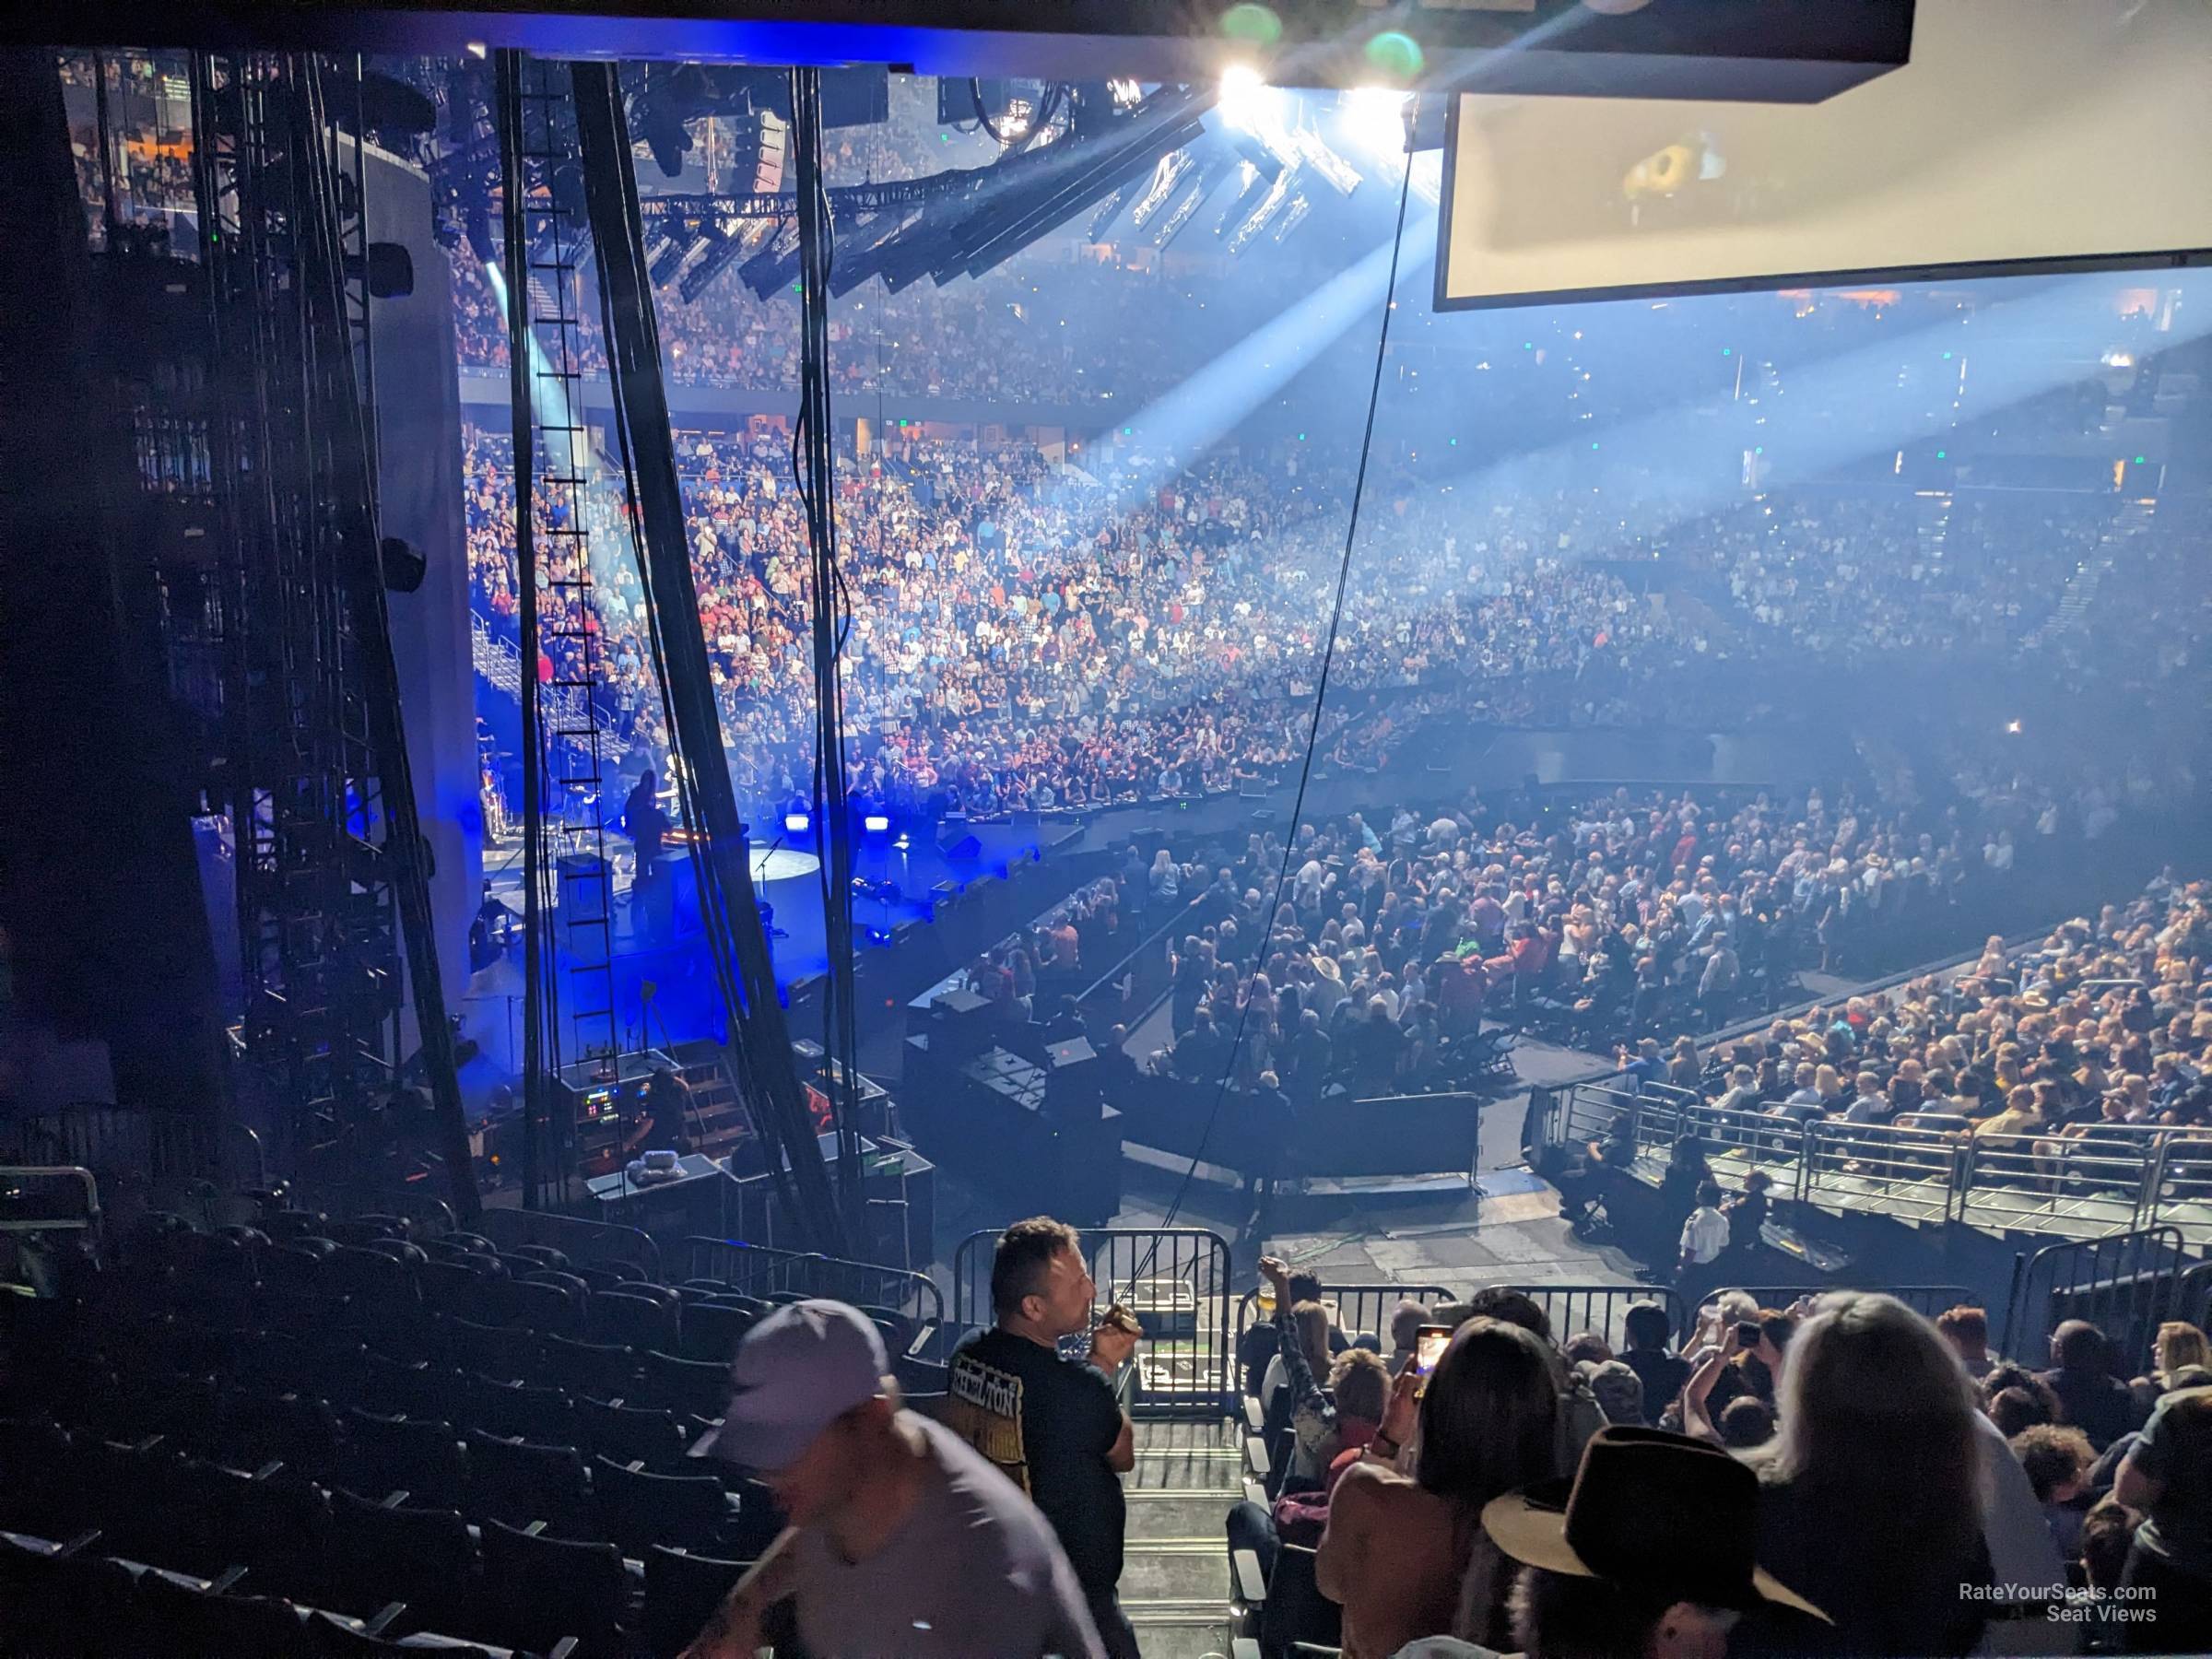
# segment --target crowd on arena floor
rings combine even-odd
[[[1782,1002],[1801,969],[1865,971],[1924,959],[1995,917],[2018,927],[2038,885],[2030,872],[2080,848],[2080,824],[2059,825],[2021,851],[1999,816],[1971,823],[1954,812],[1916,816],[1844,795],[1782,805],[1761,794],[1732,809],[1624,790],[1577,804],[1470,797],[1451,810],[1301,826],[1287,865],[1274,832],[1251,834],[1241,858],[1125,869],[1122,882],[1140,900],[1211,890],[1224,915],[1180,941],[1173,955],[1172,1048],[1159,1058],[1162,1069],[1253,1086],[1264,1073],[1309,1100],[1340,1073],[1368,1088],[1427,1084],[1450,1070],[1453,1045],[1491,1018],[1595,1048],[1686,1028],[1701,1032]],[[1284,867],[1291,876],[1270,926],[1267,901]]]
[[[1954,980],[1924,978],[1786,1019],[1703,1053],[1690,1037],[1677,1038],[1669,1053],[1649,1039],[1627,1063],[1632,1077],[1693,1090],[1711,1104],[1807,1121],[1833,1117],[1853,1123],[1955,1129],[1983,1135],[2031,1137],[2035,1155],[2050,1157],[2072,1140],[2093,1155],[2102,1136],[2125,1151],[2131,1128],[2212,1126],[2212,883],[2179,884],[2170,866],[2132,901],[2065,922],[2039,941],[2010,952],[1993,935],[1973,965]]]

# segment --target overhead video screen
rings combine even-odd
[[[1815,106],[1458,94],[1449,112],[1436,300],[1448,309],[2065,265],[2202,263],[2212,240],[2212,7],[2198,0],[1923,0],[1916,12],[1911,63]]]

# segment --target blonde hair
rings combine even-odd
[[[2203,1330],[2187,1322],[2171,1321],[2159,1324],[2155,1340],[2156,1370],[2167,1376],[2186,1366],[2212,1367],[2212,1343]]]

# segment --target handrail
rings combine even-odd
[[[2164,1124],[2099,1124],[2088,1137],[2065,1136],[2048,1129],[2004,1132],[1911,1123],[1855,1124],[1834,1118],[1807,1120],[1672,1100],[1628,1091],[1618,1073],[1558,1088],[1543,1125],[1550,1145],[1564,1146],[1596,1138],[1627,1114],[1629,1131],[1641,1156],[1666,1155],[1684,1131],[1698,1134],[1716,1153],[1736,1154],[1787,1183],[1783,1195],[1801,1201],[1845,1202],[1875,1194],[1924,1219],[1971,1220],[2047,1230],[2136,1228],[2159,1221],[2168,1205],[2203,1196],[2170,1192],[2178,1153],[2201,1150],[2201,1173],[2182,1177],[2212,1192],[2212,1136]]]
[[[32,1166],[0,1166],[0,1188],[9,1189],[1,1197],[14,1197],[13,1184],[21,1181],[43,1179],[81,1182],[84,1190],[85,1211],[81,1217],[29,1218],[20,1220],[8,1219],[0,1212],[0,1232],[52,1230],[88,1230],[98,1228],[101,1216],[96,1178],[89,1170],[75,1165]]]

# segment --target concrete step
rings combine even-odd
[[[1218,1618],[1208,1619],[1197,1615],[1166,1617],[1150,1624],[1131,1614],[1131,1621],[1143,1659],[1228,1659],[1232,1651],[1230,1626]]]
[[[1226,1490],[1215,1488],[1133,1489],[1127,1491],[1125,1536],[1132,1547],[1141,1539],[1167,1539],[1221,1535],[1228,1512],[1243,1495],[1241,1486]]]
[[[1182,1450],[1136,1450],[1135,1466],[1124,1478],[1124,1488],[1132,1492],[1147,1490],[1209,1490],[1230,1494],[1241,1491],[1243,1454],[1239,1447],[1225,1446]]]
[[[1129,1617],[1143,1659],[1228,1659],[1231,1652],[1231,1629],[1218,1610],[1164,1608],[1155,1613],[1129,1607],[1124,1601],[1124,1612]]]

